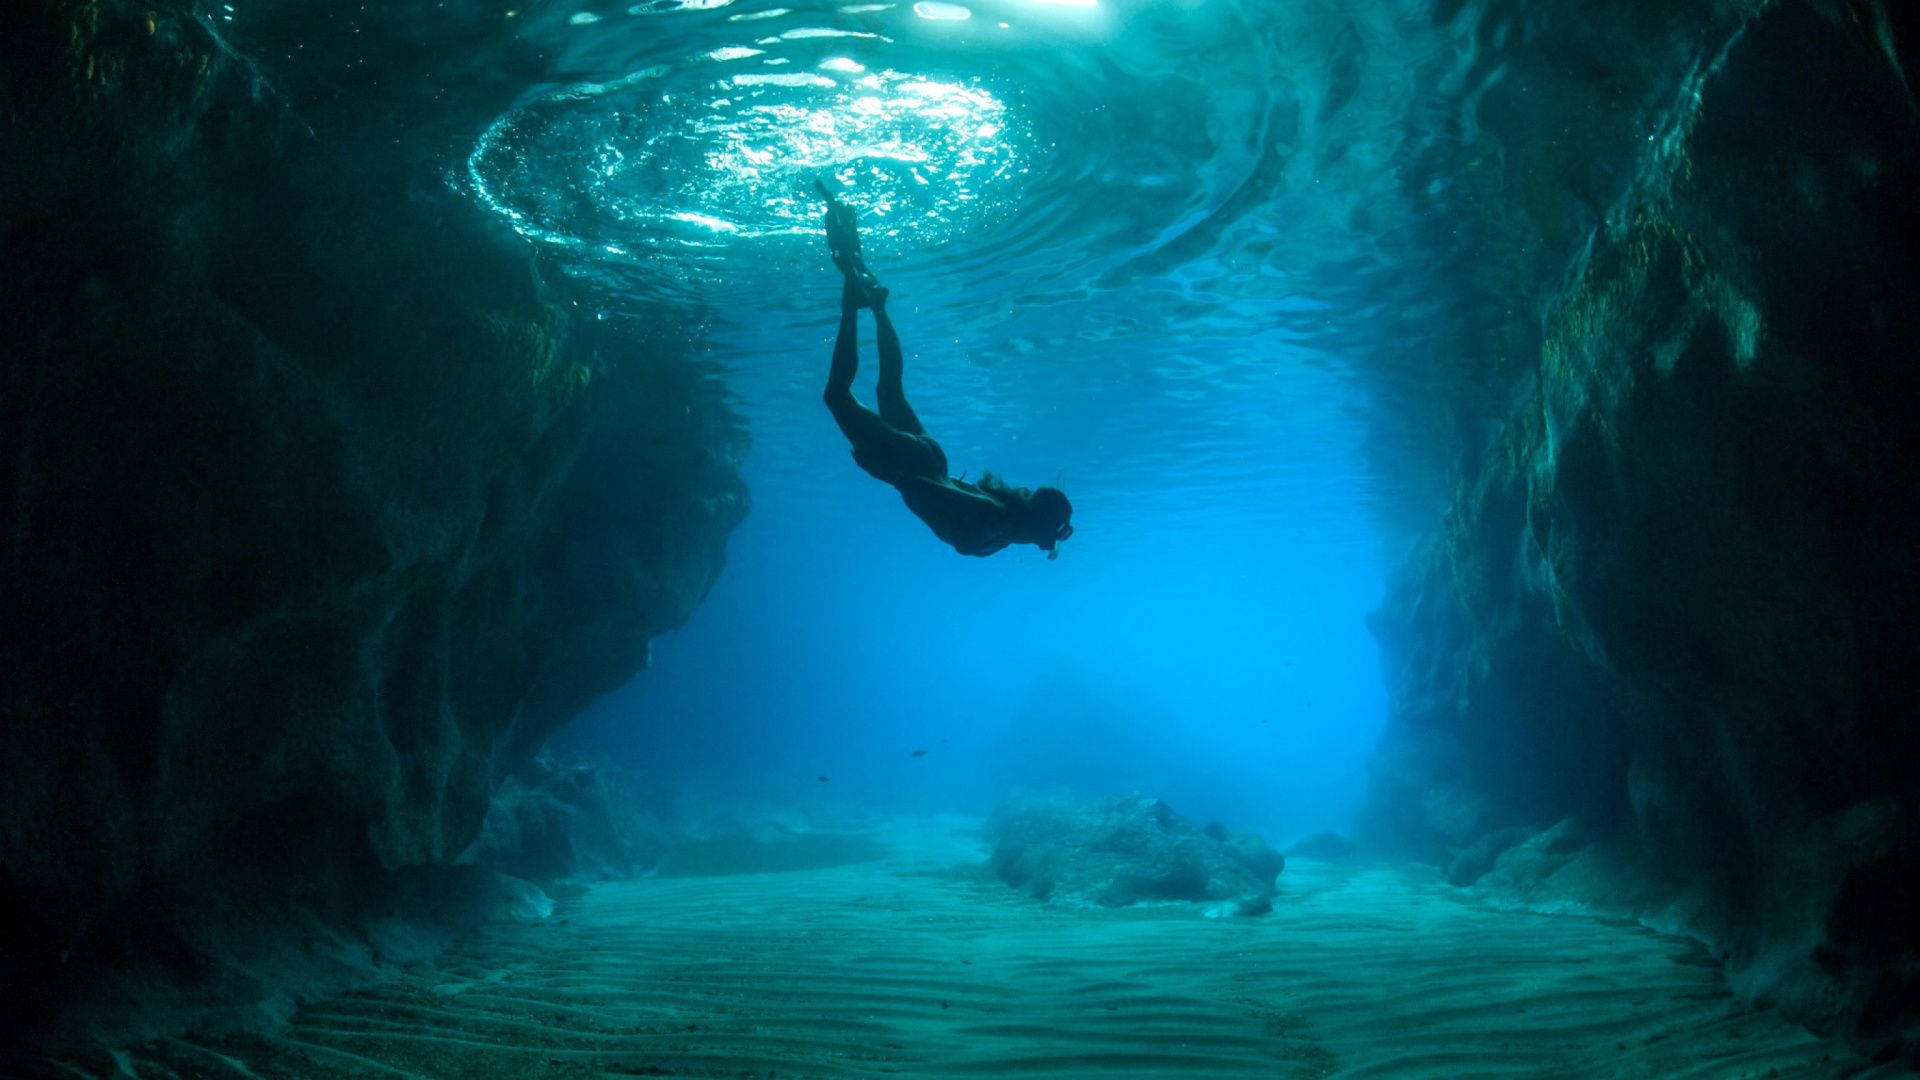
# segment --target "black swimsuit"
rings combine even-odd
[[[897,439],[890,439],[880,453],[863,452],[863,446],[855,445],[851,451],[853,459],[865,471],[876,478],[895,487],[921,480],[943,481],[948,475],[948,462],[942,448],[930,436],[897,432]]]

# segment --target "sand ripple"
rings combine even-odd
[[[1294,864],[1270,918],[1208,921],[1183,908],[1115,913],[1060,910],[1024,900],[974,874],[940,872],[903,861],[774,874],[647,880],[603,885],[564,902],[550,925],[499,929],[388,985],[306,1006],[283,1034],[149,1044],[124,1059],[139,1077],[699,1077],[1256,1077],[1265,1078],[1504,1077],[1709,1078],[1870,1076],[1843,1048],[1732,999],[1696,944],[1598,920],[1481,909],[1418,870]]]

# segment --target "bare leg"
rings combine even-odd
[[[849,276],[843,286],[841,318],[829,375],[823,396],[827,407],[854,450],[855,461],[873,475],[896,485],[905,477],[943,478],[948,468],[945,456],[939,445],[925,435],[899,389],[902,363],[898,340],[883,310],[875,309],[881,325],[882,384],[881,401],[890,401],[912,426],[905,427],[890,423],[882,414],[861,405],[850,390],[857,371],[858,314],[864,294],[858,281]]]
[[[850,275],[844,282],[840,323],[832,356],[832,362],[825,392],[827,403],[836,410],[841,403],[853,404],[851,388],[857,371],[858,312],[860,305],[859,290]]]
[[[843,288],[841,318],[829,375],[823,398],[837,424],[856,451],[856,456],[889,467],[901,462],[911,462],[924,451],[912,436],[893,429],[874,411],[860,404],[853,395],[851,387],[857,371],[858,314],[861,304],[861,292],[857,283],[849,277]]]
[[[889,292],[877,279],[859,256],[855,253],[852,257],[834,256],[834,263],[856,287],[856,294],[862,306],[873,307],[876,311],[885,301]]]
[[[903,357],[898,335],[885,309],[883,300],[873,306],[877,329],[877,341],[880,360],[876,393],[879,414],[890,426],[914,435],[925,434],[924,426],[907,401],[903,387]]]

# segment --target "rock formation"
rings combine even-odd
[[[734,466],[743,442],[714,385],[684,358],[687,333],[655,312],[595,323],[543,287],[522,241],[493,224],[447,181],[458,143],[514,90],[511,35],[444,21],[465,49],[415,49],[374,75],[342,63],[337,85],[286,96],[188,8],[101,0],[46,0],[0,18],[0,244],[9,271],[0,288],[8,355],[0,370],[0,589],[0,915],[13,943],[0,956],[0,999],[29,1012],[0,1018],[10,1031],[56,1033],[62,1020],[36,1005],[85,1002],[103,1034],[170,993],[181,1013],[285,997],[315,971],[359,971],[380,957],[355,928],[390,899],[398,872],[451,861],[475,837],[496,782],[577,709],[645,666],[649,637],[683,620],[720,570],[723,540],[747,506]],[[454,106],[435,89],[470,74]]]
[[[1286,860],[1256,835],[1233,835],[1215,822],[1202,829],[1176,814],[1164,801],[1145,796],[1129,795],[1082,803],[1062,799],[1015,796],[996,815],[990,827],[995,843],[991,861],[996,874],[1005,882],[1037,898],[1090,906],[1111,907],[1166,901],[1211,902],[1210,914],[1260,915],[1271,910],[1276,880]]]
[[[1638,180],[1606,217],[1547,315],[1536,365],[1492,446],[1458,485],[1443,527],[1422,545],[1373,624],[1385,653],[1397,714],[1376,758],[1367,832],[1447,865],[1453,878],[1533,901],[1550,895],[1633,911],[1704,936],[1725,953],[1735,983],[1824,1028],[1838,1027],[1891,1054],[1920,1027],[1920,786],[1914,782],[1913,715],[1920,688],[1920,426],[1920,305],[1920,110],[1915,109],[1912,23],[1869,4],[1766,4],[1701,61],[1667,127],[1651,132]]]
[[[487,867],[534,882],[614,880],[654,870],[675,846],[676,837],[671,800],[650,791],[638,777],[603,766],[561,761],[542,754],[508,775],[496,790],[478,835],[459,859],[462,863]]]

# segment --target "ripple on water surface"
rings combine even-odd
[[[960,460],[1105,477],[1114,500],[1144,488],[1207,501],[1170,474],[1241,492],[1314,483],[1315,494],[1257,499],[1272,506],[1366,497],[1351,481],[1359,435],[1344,360],[1366,349],[1406,185],[1396,170],[1412,69],[1448,47],[1406,0],[1354,9],[1322,0],[1290,5],[1170,0],[865,3],[802,7],[707,0],[654,0],[535,20],[524,31],[549,51],[556,79],[494,122],[469,157],[477,197],[604,294],[611,310],[650,298],[736,315],[713,334],[767,454],[798,454],[816,421],[819,365],[761,358],[824,349],[837,286],[821,245],[816,179],[838,187],[859,212],[869,259],[891,287],[925,414]]]
[[[1315,114],[1317,38],[1338,24],[1279,22],[1236,5],[1136,4],[1123,13],[1075,3],[864,3],[802,9],[700,0],[658,0],[530,27],[580,79],[533,94],[492,126],[470,157],[471,178],[482,199],[524,233],[626,273],[622,285],[674,296],[726,299],[734,289],[756,293],[788,271],[819,264],[817,178],[839,186],[861,215],[865,238],[891,276],[929,274],[942,294],[1014,290],[1026,307],[1077,301],[1154,276],[1162,290],[1217,301],[1228,283],[1289,277],[1354,250],[1348,205],[1381,186],[1380,169],[1362,179]]]
[[[800,256],[801,237],[810,256],[820,234],[816,179],[838,187],[861,211],[867,240],[925,252],[944,248],[968,233],[1005,221],[1035,152],[1031,126],[984,79],[917,57],[884,32],[822,23],[777,9],[709,18],[665,34],[661,19],[624,31],[644,48],[621,75],[547,90],[498,120],[482,139],[469,164],[480,197],[528,236],[637,271],[627,281],[706,296],[729,287],[758,289]],[[869,5],[837,20],[863,26],[892,5]]]

